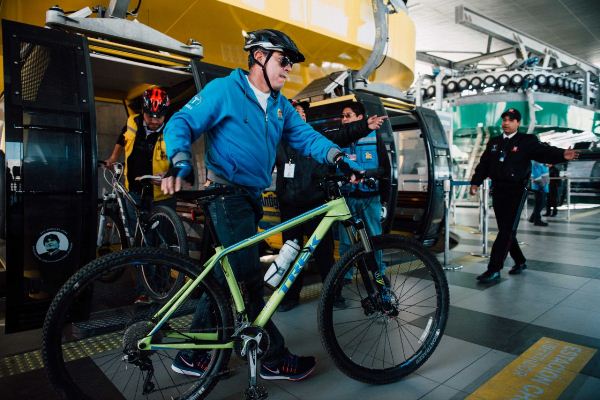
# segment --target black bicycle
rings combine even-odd
[[[97,241],[97,255],[102,256],[131,247],[154,247],[166,249],[185,255],[189,252],[185,228],[180,218],[173,209],[163,206],[154,206],[151,212],[147,212],[130,194],[121,181],[124,169],[122,164],[116,162],[111,168],[103,168],[103,177],[110,186],[111,190],[103,194],[99,215]],[[160,301],[167,298],[180,287],[183,282],[184,277],[174,271],[167,273],[158,273],[155,266],[149,264],[142,267],[137,271],[137,275],[144,286],[146,292],[153,300]],[[145,186],[141,196],[151,195],[153,177],[141,177],[140,179]],[[102,276],[102,281],[108,283],[114,282],[120,278],[120,273],[107,273]],[[130,224],[129,218],[125,209],[127,202],[135,212],[135,224]],[[135,226],[135,230],[130,232],[129,226]],[[103,167],[105,162],[99,162]]]

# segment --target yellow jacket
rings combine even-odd
[[[139,130],[144,128],[139,126],[136,120],[139,114],[129,116],[127,123],[126,130],[124,134],[125,142],[125,169],[124,173],[125,179],[125,187],[129,190],[129,184],[127,176],[127,160],[133,150],[136,136]],[[166,154],[166,148],[162,133],[161,131],[154,148],[152,167],[152,175],[159,175],[167,172],[169,167],[169,161]],[[153,198],[155,202],[169,198],[171,196],[163,194],[159,186],[153,186]]]

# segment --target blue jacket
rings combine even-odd
[[[532,172],[531,174],[532,178],[532,182],[531,186],[532,190],[538,191],[540,190],[549,193],[549,168],[544,164],[532,160]]]
[[[342,150],[364,170],[378,169],[379,165],[377,149],[377,138],[376,131],[372,131],[366,136],[353,143],[348,147]],[[378,183],[372,188],[362,182],[356,185],[352,184],[347,184],[342,187],[342,191],[346,194],[359,196],[372,195],[378,194],[379,190]]]
[[[206,149],[205,160],[207,167],[220,177],[258,193],[271,184],[271,173],[274,165],[278,143],[282,140],[306,156],[310,156],[321,163],[332,162],[334,156],[340,151],[338,147],[303,121],[285,97],[280,94],[277,98],[269,97],[266,114],[263,110],[249,85],[246,72],[237,68],[227,77],[214,79],[199,93],[190,100],[183,108],[172,116],[165,128],[165,140],[168,158],[173,162],[191,158],[191,144],[205,132],[206,136]]]

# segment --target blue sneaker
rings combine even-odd
[[[267,380],[284,380],[299,381],[304,379],[310,375],[316,366],[316,360],[313,356],[306,357],[293,355],[288,351],[278,362],[263,362],[260,371],[260,378]]]
[[[175,372],[185,375],[198,377],[203,375],[210,364],[211,358],[210,354],[205,351],[182,350],[178,352],[170,368]]]

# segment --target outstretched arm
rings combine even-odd
[[[532,135],[527,135],[532,137],[529,139],[532,140],[530,154],[532,159],[538,162],[542,163],[555,164],[571,160],[578,158],[579,153],[572,149],[563,150],[563,149],[540,142],[536,136]]]
[[[347,147],[352,143],[368,135],[371,131],[379,129],[387,117],[388,116],[379,116],[375,115],[365,120],[364,119],[347,124],[345,124],[338,128],[329,130],[323,132],[323,135],[336,144],[342,147]]]

